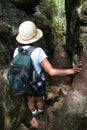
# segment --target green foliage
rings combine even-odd
[[[65,14],[65,0],[57,0],[58,2],[58,12],[62,13],[60,14],[63,15]]]
[[[39,6],[40,12],[41,12],[41,16],[40,16],[42,20],[43,24],[43,26],[48,26],[50,29],[50,34],[52,37],[51,41],[52,40],[54,44],[55,45],[56,45],[58,41],[58,37],[59,38],[63,36],[60,27],[61,29],[60,23],[60,19],[58,18],[58,14],[60,13],[57,13],[62,11],[63,13],[65,9],[64,8],[64,0],[61,1],[57,0],[44,0],[46,1],[42,1]],[[46,32],[47,31],[49,30],[45,30],[45,34]]]

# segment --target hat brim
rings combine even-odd
[[[16,38],[16,40],[19,42],[17,43],[24,44],[29,44],[33,43],[37,41],[43,36],[43,32],[39,29],[37,29],[37,34],[34,38],[27,40],[25,40],[21,39],[20,35],[18,34]]]

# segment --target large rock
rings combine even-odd
[[[0,55],[2,55],[2,57],[0,57],[0,65],[5,65],[9,63],[12,58],[13,50],[14,52],[15,47],[19,46],[18,45],[15,38],[18,32],[18,28],[19,24],[23,22],[24,21],[29,20],[34,21],[34,19],[32,15],[31,14],[33,13],[29,12],[31,13],[26,13],[25,11],[21,9],[16,7],[14,4],[19,3],[20,7],[22,4],[22,6],[27,5],[25,6],[29,5],[31,7],[32,4],[32,8],[31,11],[33,10],[33,6],[34,7],[39,3],[34,1],[33,2],[31,1],[27,1],[29,0],[24,1],[18,0],[20,1],[11,0],[13,1],[7,0],[5,1],[0,2]],[[29,8],[28,9],[29,11]]]
[[[19,97],[13,94],[10,89],[7,82],[6,78],[7,70],[5,70],[5,68],[2,70],[0,70],[0,116],[1,114],[0,119],[0,129],[2,130],[6,129],[7,130],[15,130],[15,129],[17,130],[18,126],[22,123],[23,123],[27,122],[27,118],[29,113],[28,109],[27,111],[26,99],[22,97]]]
[[[20,8],[28,12],[28,14],[34,13],[36,11],[34,9],[37,4],[39,4],[40,0],[10,0],[11,2],[19,8]]]
[[[86,121],[87,123],[87,81],[86,83],[87,79],[87,42],[86,36],[87,31],[86,27],[87,23],[87,12],[86,14],[87,7],[86,9],[87,2],[83,0],[80,0],[75,3],[71,0],[66,0],[66,9],[67,27],[67,36],[66,43],[67,41],[68,50],[72,61],[73,58],[74,62],[75,62],[79,60],[82,60],[83,65],[82,66],[82,70],[80,73],[73,76],[73,80],[71,88],[65,97],[65,101],[63,105],[61,110],[59,111],[58,116],[57,125],[57,129],[61,130],[86,130],[87,128]]]

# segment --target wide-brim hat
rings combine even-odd
[[[23,44],[30,44],[35,42],[39,40],[43,35],[43,33],[41,29],[37,28],[36,27],[34,23],[30,21],[26,21],[21,24],[20,25],[18,30],[18,34],[16,38],[16,41],[17,39],[18,43]]]

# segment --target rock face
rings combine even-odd
[[[0,129],[4,130],[4,129],[8,130],[15,129],[13,130],[17,129],[17,128],[22,120],[23,123],[27,118],[25,112],[25,110],[27,114],[27,109],[26,104],[24,100],[26,100],[22,97],[19,97],[14,95],[9,88],[7,81],[5,78],[5,76],[6,72],[4,72],[4,68],[0,73],[0,110],[1,114],[0,119]]]
[[[15,38],[16,33],[17,35],[17,28],[20,23],[25,20],[29,18],[27,14],[23,11],[16,8],[14,4],[13,4],[8,0],[6,1],[1,1],[0,4],[0,48],[1,52],[0,50],[0,55],[2,55],[2,57],[0,57],[0,65],[6,65],[6,61],[8,63],[11,58],[12,58],[12,54],[14,49],[17,45],[14,43],[16,43]]]
[[[86,111],[87,105],[87,78],[87,60],[86,62],[87,54],[87,39],[86,41],[87,33],[87,18],[86,20],[87,14],[87,1],[82,0],[76,1],[76,3],[73,2],[75,1],[70,0],[66,0],[66,9],[67,27],[67,38],[66,40],[67,44],[71,59],[72,61],[72,58],[75,62],[78,60],[82,60],[83,63],[82,70],[79,74],[77,74],[73,77],[73,81],[71,86],[71,90],[69,91],[65,97],[65,101],[62,108],[59,112],[58,117],[58,123],[57,121],[58,126],[57,129],[62,130],[86,130],[87,128],[86,121],[87,123],[87,109]]]
[[[87,34],[87,12],[87,1],[85,0],[81,0],[74,2],[76,1],[70,0],[65,0],[66,9],[67,27],[67,34],[66,41],[69,53],[70,58],[71,62],[73,60],[75,64],[77,62],[75,61],[82,60],[83,65],[82,67],[82,71],[74,76],[73,79],[70,89],[65,89],[67,88],[65,85],[64,89],[68,90],[64,100],[63,105],[61,109],[58,109],[58,103],[56,108],[58,112],[57,120],[55,130],[87,130],[87,59],[87,38],[86,40]],[[59,49],[58,53],[61,57],[63,53],[63,50],[61,54],[60,51],[61,49],[57,48]],[[56,54],[55,57],[56,61],[58,61],[57,58],[58,58]],[[59,63],[59,62],[57,62],[56,66],[58,65],[60,68]],[[66,59],[65,54],[64,56],[64,60]],[[66,80],[61,80],[65,83]],[[63,60],[60,60],[60,63],[63,61]],[[56,80],[59,82],[60,84],[60,80]],[[56,81],[55,78],[54,81]],[[54,108],[56,107],[54,106],[53,106]],[[67,79],[66,77],[65,79]],[[63,86],[62,87],[63,89]]]
[[[77,74],[73,77],[72,85],[67,88],[67,84],[70,83],[70,77],[64,80],[64,78],[56,80],[56,82],[66,84],[65,89],[63,85],[62,87],[64,91],[64,93],[66,88],[66,96],[64,96],[61,100],[60,98],[60,102],[56,101],[51,107],[49,106],[47,110],[49,119],[48,130],[87,130],[87,77],[87,60],[86,62],[87,56],[87,5],[87,1],[85,0],[74,1],[72,0],[65,0],[66,13],[67,23],[67,31],[66,44],[68,55],[65,52],[64,48],[63,48],[59,46],[56,50],[60,53],[56,53],[54,62],[55,61],[57,61],[57,62],[56,66],[58,65],[60,67],[62,63],[62,67],[66,68],[70,67],[69,63],[74,61],[75,62],[81,59],[83,63],[82,69],[81,73]],[[27,126],[29,122],[28,116],[30,116],[29,110],[28,109],[26,105],[26,101],[27,102],[26,98],[18,97],[12,94],[5,79],[5,75],[3,75],[4,71],[7,68],[4,68],[12,58],[13,51],[17,44],[15,44],[15,37],[17,33],[17,28],[22,21],[27,20],[34,20],[34,18],[32,15],[34,12],[33,7],[39,3],[39,0],[35,1],[35,0],[6,0],[1,0],[0,5],[0,129],[3,130],[17,130],[18,126],[22,123],[23,123]],[[22,128],[28,129],[23,125],[18,128],[20,129],[24,129]],[[59,59],[60,57],[64,59],[62,61],[61,58],[58,62],[57,57]],[[53,122],[51,122],[52,120],[53,118]]]
[[[69,51],[72,56],[73,53],[73,57],[75,55],[79,55],[77,56],[79,59],[82,53],[83,48],[86,49],[87,49],[86,38],[87,29],[86,24],[87,26],[87,19],[86,17],[87,13],[86,15],[87,10],[86,5],[87,7],[87,1],[85,0],[80,0],[76,2],[76,4],[71,0],[70,1],[66,0],[65,3],[66,1],[66,10],[67,26],[67,43]],[[69,5],[68,3],[69,1]]]
[[[17,130],[17,128],[20,124],[20,122],[26,122],[29,112],[29,110],[27,110],[26,101],[27,103],[26,97],[25,99],[21,97],[22,98],[14,96],[14,94],[11,94],[11,92],[8,86],[7,81],[5,81],[5,77],[3,77],[3,74],[5,70],[6,69],[8,64],[12,58],[14,48],[19,45],[16,44],[15,37],[17,33],[17,29],[20,23],[26,20],[28,20],[32,19],[30,14],[27,14],[23,9],[19,8],[24,5],[24,2],[22,1],[21,0],[18,4],[18,8],[16,7],[16,3],[19,1],[7,0],[5,1],[1,0],[0,5],[0,129],[3,130]],[[38,1],[37,2],[33,1],[25,1],[25,5],[26,3],[27,2],[29,3],[28,10],[30,6],[31,8],[31,4],[32,4],[32,8],[36,6],[34,5],[37,5]]]
[[[10,0],[11,2],[19,8],[24,10],[28,12],[28,14],[30,14],[34,13],[34,8],[38,3],[39,5],[40,0],[32,0],[34,1],[30,0]]]
[[[39,2],[39,0],[35,1],[29,0],[22,1],[24,0],[9,0],[5,1],[1,0],[0,5],[0,48],[1,52],[0,50],[0,55],[2,55],[2,57],[0,57],[0,65],[6,65],[12,57],[13,51],[16,46],[18,46],[18,45],[14,43],[16,43],[15,36],[16,36],[18,32],[17,31],[19,24],[26,20],[30,20],[34,21],[34,20],[33,16],[32,16],[35,11],[33,11],[35,7]],[[26,9],[30,11],[31,12],[26,12]],[[21,10],[21,6],[25,8],[23,8]],[[16,4],[18,5],[16,8]],[[24,6],[26,5],[27,7]]]

